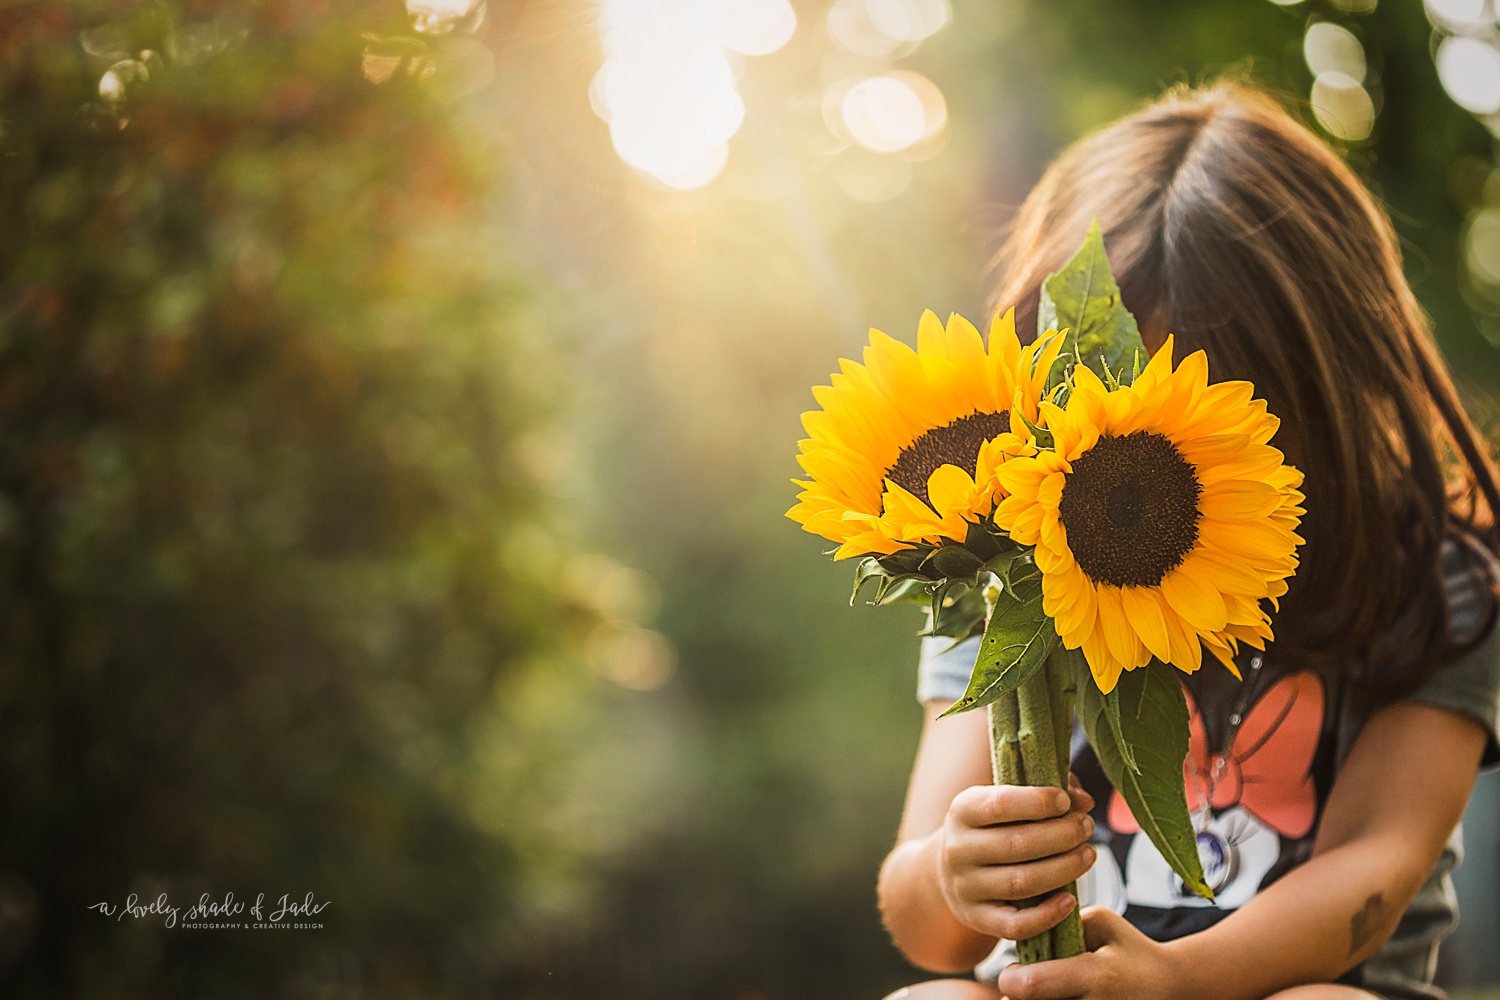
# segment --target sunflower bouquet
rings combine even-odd
[[[1110,780],[1151,840],[1189,889],[1209,899],[1183,786],[1190,720],[1182,686],[1171,670],[1199,670],[1205,650],[1232,673],[1240,642],[1262,649],[1273,636],[1270,617],[1297,566],[1302,476],[1270,442],[1279,424],[1248,381],[1209,382],[1206,356],[1199,350],[1174,365],[1171,336],[1148,360],[1134,317],[1123,307],[1096,222],[1075,257],[1042,285],[1034,343],[1022,346],[1010,311],[994,321],[987,340],[964,318],[922,315],[916,350],[874,330],[862,364],[849,361],[814,393],[821,409],[804,414],[801,493],[787,516],[837,545],[835,559],[858,558],[853,598],[875,584],[873,604],[917,601],[928,609],[927,635],[983,639],[967,690],[947,714],[987,707],[995,783],[1065,786],[1075,715]],[[1017,944],[1022,962],[1080,954],[1083,943],[1076,908],[1050,933]]]

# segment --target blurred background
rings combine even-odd
[[[917,612],[847,606],[848,571],[783,517],[808,392],[877,327],[910,341],[922,308],[986,320],[990,260],[1011,214],[1059,147],[1173,84],[1228,74],[1270,86],[1352,161],[1392,209],[1413,282],[1478,418],[1493,427],[1500,381],[1500,34],[1490,0],[584,0],[6,0],[0,12],[0,994],[17,997],[453,997],[768,1000],[877,997],[919,977],[888,944],[874,905],[874,875],[894,833],[921,717],[914,696]],[[1470,992],[1500,983],[1500,783],[1488,776],[1471,803],[1460,928],[1443,949],[1440,980]],[[319,930],[197,931],[102,916],[94,903],[225,894],[326,900]]]

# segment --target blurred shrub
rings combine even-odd
[[[492,211],[497,152],[451,98],[487,66],[479,43],[468,40],[457,74],[407,29],[400,6],[284,0],[264,3],[8,3],[0,16],[0,811],[0,994],[17,997],[181,996],[472,996],[519,943],[503,929],[522,903],[522,871],[568,870],[570,846],[545,830],[546,761],[529,755],[538,745],[562,755],[590,711],[566,671],[598,613],[556,584],[570,556],[545,506],[546,421],[556,390]],[[321,931],[166,931],[157,919],[112,920],[87,908],[135,893],[186,907],[202,895],[326,900]]]

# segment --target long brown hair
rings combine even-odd
[[[1301,566],[1275,620],[1277,651],[1310,664],[1357,662],[1361,676],[1391,697],[1409,689],[1451,649],[1437,557],[1445,533],[1462,532],[1494,553],[1500,499],[1494,462],[1466,415],[1403,272],[1395,234],[1387,215],[1345,162],[1270,98],[1237,83],[1180,89],[1074,144],[1052,165],[1022,207],[996,262],[1001,281],[995,304],[1016,307],[1018,330],[1033,331],[1039,285],[1073,254],[1094,217],[1099,219],[1124,302],[1136,316],[1149,349],[1174,333],[1179,357],[1204,348],[1213,380],[1248,379],[1283,422],[1274,442],[1307,477]]]

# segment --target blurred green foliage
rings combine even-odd
[[[362,76],[363,31],[407,32],[403,11],[350,2],[218,3],[10,3],[0,15],[0,704],[0,990],[6,997],[476,996],[523,943],[515,924],[533,896],[567,891],[573,868],[596,847],[555,833],[556,769],[575,766],[598,710],[578,652],[603,619],[589,594],[592,571],[552,511],[544,471],[559,376],[537,336],[539,305],[514,257],[496,251],[494,210],[504,156],[443,92],[403,72],[377,87]],[[167,931],[159,919],[111,919],[88,907],[167,895],[179,907],[226,895],[326,901],[321,931]]]

